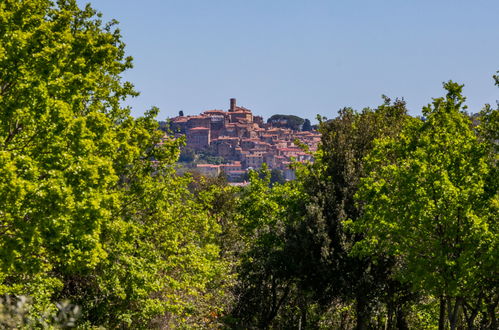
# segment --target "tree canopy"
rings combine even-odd
[[[277,127],[284,127],[289,128],[295,130],[301,130],[301,128],[305,121],[304,119],[294,115],[287,115],[278,114],[271,116],[267,121],[267,123],[271,123],[273,125]]]
[[[497,281],[490,277],[497,269],[498,260],[497,249],[497,183],[489,180],[492,172],[487,160],[488,152],[486,145],[478,140],[468,116],[462,112],[463,106],[462,86],[452,82],[443,85],[447,91],[446,98],[435,98],[433,103],[423,109],[424,121],[418,121],[406,126],[398,136],[379,140],[367,160],[369,175],[363,180],[357,198],[365,204],[358,232],[365,233],[366,238],[355,245],[358,251],[383,251],[401,258],[401,264],[397,276],[420,290],[441,297],[448,306],[448,318],[452,330],[456,327],[459,310],[492,287],[497,287]]]
[[[0,3],[0,328],[41,328],[76,326],[82,328],[248,328],[351,329],[466,328],[497,329],[498,283],[498,238],[499,184],[498,155],[499,109],[490,105],[471,117],[465,112],[463,86],[453,82],[443,84],[448,93],[423,109],[423,118],[409,117],[404,100],[385,98],[380,106],[359,111],[344,107],[335,118],[318,124],[322,136],[313,163],[291,165],[298,173],[296,181],[285,181],[280,170],[250,171],[248,186],[231,187],[223,176],[205,179],[198,173],[178,175],[175,164],[192,156],[187,150],[181,155],[184,140],[165,135],[166,123],[155,120],[159,110],[154,107],[135,119],[122,104],[127,97],[137,96],[132,84],[123,80],[122,73],[133,65],[114,21],[103,23],[99,14],[89,6],[80,9],[75,0],[5,0]],[[275,115],[268,121],[294,129],[309,129],[310,122],[295,116]]]
[[[74,0],[52,2],[44,0],[23,1],[7,0],[0,4],[0,214],[1,236],[0,243],[0,294],[23,294],[34,298],[34,315],[54,306],[54,302],[68,299],[81,306],[85,319],[92,324],[114,327],[134,324],[145,327],[155,316],[170,315],[161,321],[166,324],[176,317],[187,317],[195,304],[203,299],[201,294],[210,280],[220,276],[221,265],[214,240],[218,225],[193,199],[187,189],[187,181],[176,177],[173,166],[178,157],[181,140],[164,139],[155,119],[157,109],[151,109],[141,118],[134,119],[120,103],[127,97],[137,95],[131,84],[122,80],[121,73],[131,67],[131,58],[125,56],[124,44],[114,22],[105,25],[90,6],[80,10]]]

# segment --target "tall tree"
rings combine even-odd
[[[197,205],[187,189],[187,181],[174,176],[173,165],[178,156],[180,141],[164,139],[156,121],[157,109],[152,109],[143,118],[135,119],[119,103],[127,97],[137,95],[130,83],[122,81],[121,72],[131,67],[131,58],[125,56],[124,44],[113,22],[104,25],[97,13],[89,6],[81,10],[74,0],[34,0],[30,1],[4,0],[0,7],[0,294],[20,294],[32,296],[35,303],[32,313],[39,313],[60,299],[70,299],[82,306],[84,318],[94,325],[145,327],[154,316],[163,315],[164,325],[182,315],[185,320],[203,299],[201,292],[210,280],[221,276],[214,236],[218,229],[217,223]]]
[[[118,178],[113,166],[113,156],[119,148],[118,131],[113,125],[127,119],[127,111],[119,107],[119,101],[126,96],[135,94],[130,84],[121,82],[117,76],[130,65],[130,59],[125,57],[119,34],[111,25],[102,28],[100,21],[92,18],[95,12],[88,7],[84,10],[79,10],[74,1],[59,1],[56,7],[49,1],[2,1],[0,8],[0,32],[0,172],[0,203],[2,227],[2,238],[0,242],[2,292],[21,293],[47,297],[64,285],[59,276],[53,276],[55,268],[60,273],[83,272],[94,267],[107,256],[100,239],[102,224],[113,218],[106,209],[113,201],[114,196],[108,192]]]
[[[291,115],[287,115],[277,114],[272,116],[266,121],[277,127],[284,127],[295,130],[300,130],[302,126],[304,123],[304,119],[297,116]]]
[[[303,124],[302,129],[304,131],[310,131],[312,130],[312,126],[310,121],[309,119],[305,119]]]
[[[409,125],[399,136],[381,140],[370,154],[367,160],[369,175],[363,182],[358,194],[359,201],[365,202],[364,214],[358,228],[367,237],[355,246],[358,251],[381,251],[401,258],[402,262],[398,271],[399,278],[410,284],[416,289],[441,298],[441,314],[440,327],[445,326],[442,318],[445,312],[452,330],[456,328],[463,306],[475,298],[497,287],[498,242],[497,219],[497,179],[490,181],[491,168],[488,162],[488,147],[477,139],[468,117],[462,111],[465,99],[462,95],[462,86],[452,82],[443,84],[448,93],[445,98],[434,99],[433,103],[423,109],[424,120]]]
[[[357,205],[354,199],[361,179],[367,175],[363,158],[372,150],[375,139],[397,134],[408,119],[404,101],[396,100],[393,104],[386,96],[384,104],[374,110],[366,109],[359,113],[347,108],[340,111],[338,118],[324,122],[319,126],[322,138],[315,163],[304,171],[303,186],[310,200],[305,207],[304,221],[296,221],[294,232],[290,230],[292,245],[296,251],[291,254],[299,256],[296,262],[301,268],[301,286],[315,292],[315,296],[322,305],[327,305],[339,300],[346,304],[354,303],[358,330],[368,327],[375,302],[381,298],[381,292],[385,291],[392,261],[388,258],[375,264],[369,259],[350,256],[351,246],[362,237],[344,230],[343,222],[349,219],[355,221],[362,213],[362,205]]]
[[[238,225],[240,241],[244,242],[244,246],[238,254],[240,261],[238,269],[238,281],[234,288],[234,293],[237,298],[234,306],[230,312],[229,324],[238,328],[254,328],[265,329],[272,326],[283,327],[288,327],[296,325],[290,320],[284,320],[280,317],[285,306],[289,305],[296,288],[292,269],[292,260],[285,249],[285,226],[296,212],[295,208],[300,205],[299,201],[304,198],[303,194],[290,183],[284,185],[278,184],[271,187],[271,172],[264,166],[260,172],[250,171],[250,185],[242,190],[236,205],[237,215],[234,220]]]

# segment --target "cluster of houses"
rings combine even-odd
[[[227,163],[218,165],[210,164],[197,164],[197,170],[205,175],[216,176],[223,171],[227,176],[229,182],[239,182],[248,169],[259,169],[265,162],[270,169],[280,169],[288,181],[295,178],[294,170],[290,168],[291,161],[303,162],[312,161],[312,155],[295,145],[294,141],[299,140],[301,144],[308,146],[309,151],[315,152],[320,139],[320,134],[316,131],[297,131],[281,127],[275,127],[270,123],[265,123],[262,117],[253,115],[251,110],[236,105],[236,99],[230,99],[230,107],[228,111],[218,110],[209,110],[195,116],[179,116],[171,119],[171,129],[178,135],[186,135],[186,147],[196,152],[207,151],[224,159]]]

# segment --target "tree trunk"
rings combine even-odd
[[[468,329],[466,330],[474,330],[474,323],[479,311],[478,307],[473,308],[472,306],[466,303],[463,303],[463,309],[464,317],[465,317]],[[477,303],[478,306],[480,300],[480,298]]]
[[[460,311],[462,300],[462,298],[458,297],[455,300],[454,306],[452,306],[452,298],[448,298],[448,315],[450,327],[450,330],[456,330],[456,329],[458,322]]]
[[[441,330],[445,330],[445,318],[446,310],[445,312],[446,306],[445,300],[443,296],[444,295],[440,296],[440,303],[439,318],[439,322],[438,329]]]
[[[368,305],[368,304],[363,297],[361,298],[357,297],[356,308],[356,330],[364,330],[368,329],[369,318]]]
[[[304,306],[302,308],[302,324],[304,329],[306,328],[307,324],[307,308],[308,307]]]
[[[396,314],[396,329],[401,330],[408,330],[409,328],[407,321],[405,317],[405,314],[401,308],[398,308]]]
[[[272,300],[271,304],[270,309],[262,319],[259,323],[259,328],[264,329],[269,328],[274,319],[278,313],[280,308],[287,298],[290,291],[290,287],[291,286],[287,285],[284,290],[281,297],[279,299],[278,296],[279,292],[278,287],[273,279],[271,288],[272,294]]]
[[[306,329],[307,323],[307,304],[304,298],[302,296],[300,303],[300,313],[301,311],[300,320],[300,328],[302,329]]]
[[[394,308],[392,303],[389,303],[387,307],[387,321],[386,323],[385,330],[389,330],[394,329],[393,320],[395,312],[394,313]]]
[[[497,323],[496,314],[496,308],[498,304],[499,298],[498,296],[493,303],[487,305],[487,308],[490,319],[490,323],[491,329],[497,329],[499,328],[499,324]]]

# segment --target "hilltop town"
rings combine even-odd
[[[316,151],[320,138],[320,133],[314,130],[305,131],[298,127],[294,129],[287,127],[286,119],[279,118],[265,123],[262,117],[253,115],[252,111],[244,107],[237,106],[236,99],[231,98],[229,110],[207,110],[199,115],[187,116],[180,115],[170,120],[170,127],[176,136],[186,135],[186,145],[184,150],[189,150],[195,153],[208,153],[223,160],[221,164],[199,163],[195,164],[195,169],[202,174],[209,176],[216,176],[224,172],[229,182],[242,182],[248,169],[258,169],[265,163],[271,169],[280,170],[287,181],[295,178],[294,170],[289,166],[294,161],[303,162],[312,161],[312,155],[296,145],[295,140],[307,147],[310,152]]]

